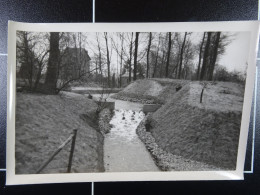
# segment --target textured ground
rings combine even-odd
[[[200,95],[202,87],[198,82],[191,82],[174,95],[172,97],[168,102],[159,109],[148,119],[151,126],[150,130],[155,139],[157,144],[163,149],[175,155],[179,155],[185,158],[197,161],[201,161],[205,163],[226,169],[236,169],[236,164],[239,136],[242,112],[243,98],[243,87],[237,84],[220,82],[214,85],[208,85],[204,92],[202,104],[200,101]]]
[[[93,124],[88,124],[88,121],[85,116],[86,113],[92,113],[95,109],[95,103],[92,101],[80,95],[68,93],[63,93],[61,96],[57,95],[45,95],[35,94],[17,93],[16,112],[16,151],[15,155],[16,163],[16,174],[27,174],[34,173],[59,145],[63,143],[70,135],[72,129],[77,128],[78,132],[76,140],[75,150],[72,165],[72,172],[95,172],[104,171],[103,162],[103,137],[93,126]],[[53,173],[66,172],[70,148],[70,144],[68,144],[53,160],[43,171],[42,173]]]

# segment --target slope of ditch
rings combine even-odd
[[[101,133],[95,129],[96,124],[89,122],[84,115],[92,115],[97,106],[93,101],[76,94],[50,95],[33,94],[21,93],[17,93],[16,112],[16,137],[15,144],[16,174],[33,174],[51,154],[67,139],[74,128],[78,129],[74,154],[72,164],[72,172],[97,172],[104,171],[103,162],[103,137]],[[66,172],[69,158],[70,144],[68,144],[50,163],[41,173],[61,173]]]
[[[169,101],[148,118],[149,129],[159,147],[171,154],[181,156],[185,158],[206,163],[218,167],[225,169],[236,169],[236,162],[240,129],[243,98],[244,91],[243,86],[238,84],[225,82],[219,82],[213,85],[208,85],[204,92],[203,98],[203,102],[199,103],[202,86],[197,82],[191,82],[174,95],[172,97]]]

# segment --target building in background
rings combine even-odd
[[[73,79],[82,79],[86,78],[89,74],[90,68],[90,61],[91,59],[89,55],[88,56],[88,51],[83,48],[73,48],[67,47],[64,52],[64,53],[61,58],[60,69],[60,74],[59,72],[60,78],[60,79],[64,80]]]

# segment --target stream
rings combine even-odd
[[[115,112],[113,117],[110,122],[112,126],[110,133],[105,135],[104,144],[104,164],[106,172],[130,172],[153,171],[159,171],[153,160],[142,141],[141,141],[136,133],[136,129],[141,121],[145,116],[142,110],[143,104],[130,102],[108,98],[107,101],[115,101]]]

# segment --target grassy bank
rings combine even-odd
[[[136,98],[151,99],[155,102],[159,102],[162,106],[147,118],[146,127],[148,133],[142,134],[144,138],[139,135],[147,146],[146,138],[152,135],[148,140],[154,139],[154,145],[157,145],[155,151],[162,151],[163,155],[158,155],[154,158],[162,164],[163,169],[184,170],[181,161],[169,160],[171,155],[180,157],[186,159],[190,162],[190,166],[186,165],[195,170],[204,170],[206,164],[209,166],[232,170],[236,168],[236,163],[243,103],[244,90],[244,86],[240,84],[229,82],[208,82],[203,94],[202,103],[200,103],[200,98],[203,84],[197,81],[190,81],[171,79],[146,79],[134,82],[122,91],[118,93],[118,97],[124,97],[125,100],[132,101],[131,98]],[[174,162],[172,168],[169,162]],[[153,154],[152,150],[149,151]]]
[[[218,167],[225,169],[236,169],[236,164],[239,136],[242,112],[243,96],[244,93],[243,86],[233,83],[221,82],[208,86],[205,90],[202,103],[200,103],[200,95],[202,87],[198,82],[193,82],[186,85],[177,93],[164,105],[149,117],[150,130],[155,139],[156,142],[162,149],[175,155],[179,155],[185,158],[206,163]]]
[[[146,126],[148,121],[146,116],[141,122],[138,127],[137,126],[136,132],[139,137],[145,145],[147,149],[150,153],[154,160],[158,168],[159,168],[163,171],[204,171],[221,170],[213,165],[209,165],[205,163],[198,161],[192,160],[188,158],[185,158],[180,155],[175,155],[163,149],[157,144],[155,139],[151,133],[151,132],[147,131]]]
[[[103,136],[96,128],[95,122],[92,124],[86,120],[86,114],[90,116],[92,115],[96,108],[96,104],[91,100],[79,95],[70,95],[66,94],[60,95],[47,95],[23,93],[17,93],[16,112],[16,138],[15,143],[16,151],[15,155],[16,163],[16,174],[27,174],[34,173],[51,154],[55,150],[67,139],[74,128],[78,129],[75,148],[72,165],[72,172],[97,172],[104,171],[103,162]],[[41,173],[61,173],[66,172],[69,157],[70,145],[69,143],[50,163]]]
[[[138,80],[129,84],[125,89],[114,95],[112,97],[116,99],[120,99],[122,100],[136,102],[140,102],[144,104],[163,104],[167,102],[171,97],[173,95],[177,92],[176,88],[180,87],[184,87],[189,81],[182,80],[164,79],[144,79],[142,80]]]

